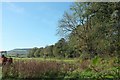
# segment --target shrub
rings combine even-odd
[[[47,78],[47,79],[56,80],[56,77],[58,80],[58,78],[62,80],[74,80],[78,79],[79,80],[85,78],[101,79],[108,78],[120,78],[120,71],[119,73],[120,67],[117,61],[116,62],[116,58],[110,59],[104,59],[97,57],[96,57],[92,59],[83,60],[85,59],[80,59],[80,61],[75,61],[75,63],[70,63],[62,61],[52,61],[44,60],[46,61],[31,60],[15,60],[13,64],[11,65],[7,65],[3,66],[2,70],[3,80],[5,77],[5,80],[6,80],[7,77],[8,79],[9,80],[10,80],[9,78],[13,78],[11,79],[13,80],[22,79],[22,80],[27,78],[32,79],[37,78],[43,79],[43,80]]]

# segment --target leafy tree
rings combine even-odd
[[[118,30],[120,30],[118,27],[120,20],[120,14],[119,16],[120,11],[120,7],[119,2],[117,3],[107,3],[109,2],[101,3],[97,3],[93,2],[95,3],[76,3],[72,5],[70,9],[72,11],[68,13],[65,13],[63,17],[59,22],[59,30],[64,32],[63,34],[67,33],[67,35],[69,35],[68,41],[69,41],[70,46],[72,46],[72,49],[78,49],[76,50],[80,52],[78,53],[88,53],[94,56],[94,55],[99,54],[105,54],[109,53],[110,54],[115,53],[118,49],[117,45],[119,44],[118,40],[119,32]]]
[[[41,49],[39,48],[35,51],[34,56],[36,57],[40,57],[40,53]]]
[[[40,57],[43,57],[44,55],[44,48],[42,46],[40,49],[40,54],[39,52]]]
[[[46,46],[44,49],[44,53],[46,56],[53,57],[53,45],[49,45],[51,46]]]
[[[32,48],[29,52],[28,57],[35,57],[34,53],[35,53],[38,48],[36,47]]]
[[[64,38],[62,38],[54,45],[53,52],[54,56],[57,57],[65,57],[65,55],[67,48],[66,50],[67,47],[66,46],[67,44]]]

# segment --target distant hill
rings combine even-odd
[[[22,49],[15,49],[8,51],[7,52],[8,57],[9,56],[22,57],[27,57],[27,55],[29,52],[30,48],[24,48]]]

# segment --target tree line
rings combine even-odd
[[[67,41],[63,38],[61,38],[58,42],[53,45],[47,46],[43,48],[44,47],[39,48],[35,47],[30,50],[28,56],[29,57],[59,57],[57,58],[63,57],[67,57],[68,55],[67,54],[69,50],[68,51],[68,46]]]
[[[53,45],[47,46],[44,49],[43,47],[39,48],[35,48],[31,49],[29,54],[28,57],[45,57],[43,56],[52,57],[67,57],[67,58],[71,57],[71,58],[75,57],[79,57],[82,55],[89,55],[89,57],[93,57],[97,55],[103,56],[102,55],[118,56],[120,52],[120,40],[119,42],[120,30],[120,2],[87,2],[81,3],[83,2],[78,2],[71,5],[69,10],[64,12],[63,17],[57,22],[59,23],[58,26],[57,31],[58,29],[58,34],[62,36],[64,38],[61,38],[58,42]]]

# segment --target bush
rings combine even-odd
[[[7,65],[3,66],[2,71],[2,75],[3,79],[7,79],[10,80],[11,77],[13,79],[11,80],[23,79],[21,80],[28,78],[33,80],[34,78],[36,79],[40,78],[41,79],[46,80],[46,78],[52,80],[56,79],[65,80],[74,80],[78,79],[79,80],[85,78],[101,79],[108,78],[120,78],[120,74],[119,69],[120,71],[120,67],[118,63],[117,61],[116,63],[117,58],[109,59],[104,59],[97,57],[93,58],[95,59],[90,60],[90,59],[87,60],[81,59],[80,58],[78,62],[78,60],[73,63],[69,63],[62,61],[47,61],[31,60],[21,60],[13,61],[15,62],[11,65]]]

